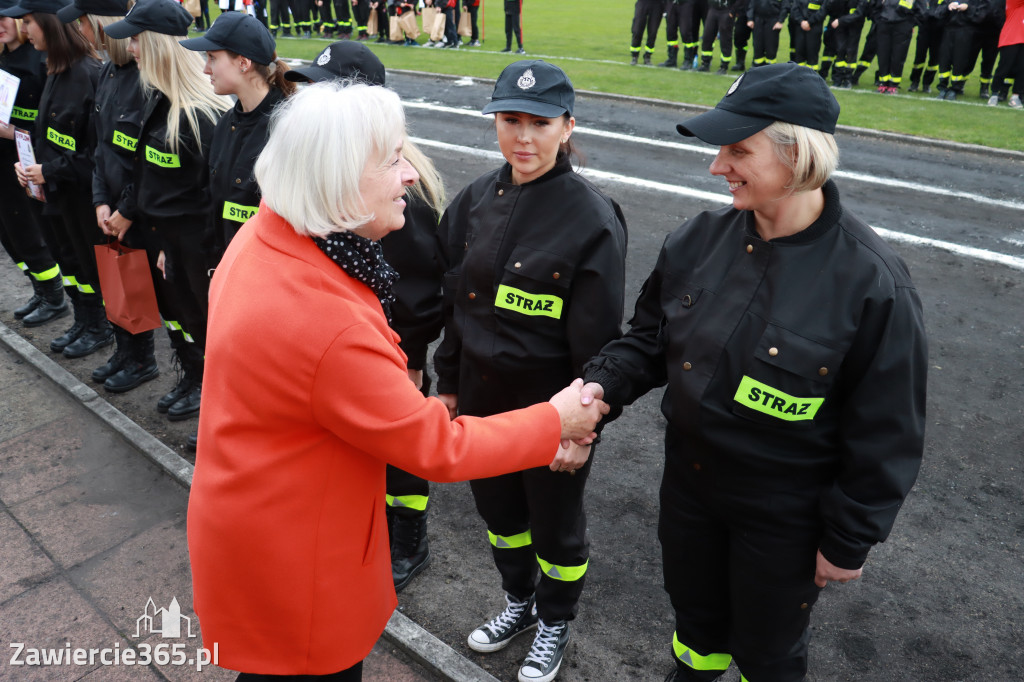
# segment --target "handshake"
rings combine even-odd
[[[590,445],[596,438],[595,425],[610,411],[610,407],[602,400],[604,394],[601,385],[593,383],[584,385],[583,380],[578,378],[567,387],[552,397],[549,401],[557,410],[561,421],[561,444],[550,466],[551,471],[573,473],[585,464],[590,452]]]

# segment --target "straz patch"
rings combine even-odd
[[[223,207],[222,218],[227,220],[244,223],[257,213],[258,207],[241,205],[225,201]]]
[[[562,313],[563,303],[562,299],[556,296],[532,294],[506,285],[499,285],[494,306],[532,316],[546,316],[556,319],[560,319]]]
[[[744,375],[734,396],[734,400],[747,408],[787,421],[799,421],[812,420],[823,403],[825,398],[804,398],[792,396]]]
[[[76,151],[76,142],[74,138],[60,133],[52,128],[47,128],[47,139],[56,145],[72,151]]]
[[[113,132],[112,143],[115,145],[123,148],[131,152],[135,152],[138,144],[138,140],[116,130]]]
[[[145,148],[145,155],[146,161],[158,166],[166,168],[181,168],[180,159],[178,155],[169,153],[164,153],[147,145]]]

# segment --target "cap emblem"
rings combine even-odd
[[[732,95],[736,90],[739,86],[741,82],[746,74],[744,74],[737,78],[727,91],[726,96]]]
[[[317,65],[322,67],[329,63],[331,58],[331,53],[330,46],[324,50],[324,52],[317,58],[316,63]]]
[[[518,87],[523,90],[528,90],[534,86],[536,82],[532,69],[527,69],[520,77],[517,82]]]

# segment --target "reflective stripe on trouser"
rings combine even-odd
[[[386,502],[389,507],[396,508],[406,508],[418,511],[425,511],[429,500],[428,496],[418,495],[404,495],[398,496],[386,495]]]
[[[180,332],[183,339],[189,343],[194,343],[193,337],[184,330],[179,322],[170,320],[165,320],[164,323],[166,328],[171,332],[176,331]]]
[[[724,653],[714,653],[702,655],[680,642],[677,633],[673,633],[672,647],[675,658],[693,670],[704,671],[713,671],[724,672],[731,665],[732,655]]]
[[[537,561],[543,574],[553,579],[568,582],[577,581],[583,578],[589,565],[589,559],[581,565],[573,566],[562,566],[553,564],[546,561],[537,555]]]
[[[48,281],[60,276],[60,269],[58,265],[55,265],[51,268],[39,273],[30,272],[31,276],[38,281]],[[19,264],[20,267],[23,264]]]
[[[19,269],[23,271],[27,271],[28,267],[26,263],[22,262],[19,262],[15,264]]]
[[[503,536],[493,533],[488,530],[488,536],[490,543],[494,548],[501,549],[515,549],[532,545],[532,536],[530,530],[511,536]]]

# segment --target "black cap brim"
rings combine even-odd
[[[60,9],[56,15],[62,23],[69,23],[78,19],[87,13],[72,3]]]
[[[115,39],[121,39],[130,38],[139,34],[146,30],[133,24],[126,20],[121,20],[111,24],[104,28],[105,35]]]
[[[558,118],[569,112],[566,108],[556,105],[525,98],[506,98],[492,101],[484,107],[481,113],[486,114],[509,112],[520,112],[547,118]]]
[[[707,143],[720,146],[734,144],[750,137],[763,130],[773,123],[772,119],[742,115],[719,108],[715,108],[676,126],[678,132],[684,136],[695,137]]]
[[[0,16],[12,18],[20,18],[28,14],[32,13],[31,11],[19,6],[14,6],[4,10],[0,10]]]
[[[208,51],[225,50],[226,48],[214,42],[207,37],[203,36],[179,41],[179,44],[183,47],[190,50],[203,52]]]
[[[284,73],[285,80],[300,83],[311,81],[315,83],[339,79],[340,77],[328,70],[319,66],[311,65],[311,66],[293,69],[290,69]]]

